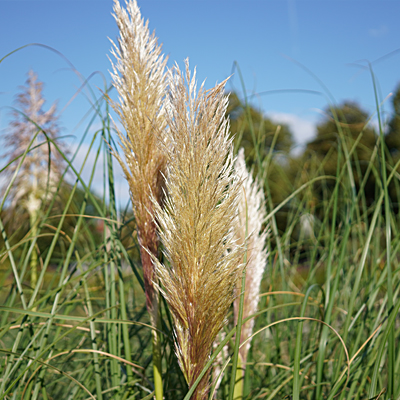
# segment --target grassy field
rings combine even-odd
[[[271,149],[264,158],[260,156],[257,132],[253,132],[257,175],[264,188],[266,215],[263,225],[269,228],[266,245],[267,262],[262,281],[258,311],[246,319],[254,318],[255,322],[249,355],[245,366],[238,361],[240,329],[234,322],[234,310],[230,308],[226,323],[199,379],[189,388],[176,357],[174,342],[176,335],[174,317],[166,301],[161,297],[158,306],[159,319],[156,328],[147,310],[139,246],[133,213],[117,210],[114,179],[115,160],[111,150],[118,151],[117,136],[109,117],[109,105],[100,93],[93,109],[93,117],[81,142],[85,140],[92,125],[100,121],[102,128],[94,134],[87,157],[96,160],[93,165],[83,164],[79,171],[74,168],[75,154],[64,154],[57,144],[37,126],[31,141],[19,156],[1,170],[4,175],[11,165],[17,165],[15,174],[9,175],[9,184],[1,203],[0,226],[2,234],[0,253],[0,399],[75,399],[155,399],[153,331],[157,330],[160,339],[161,381],[164,399],[189,400],[202,375],[211,368],[209,398],[233,399],[241,374],[238,369],[246,367],[238,398],[247,399],[339,400],[356,399],[400,399],[399,302],[400,278],[399,260],[400,234],[399,204],[393,199],[400,199],[399,163],[395,164],[384,145],[384,126],[379,117],[379,136],[366,164],[360,165],[356,152],[363,130],[355,141],[346,134],[346,126],[337,119],[336,174],[325,175],[326,160],[311,158],[297,167],[298,173],[294,178],[283,165],[281,155]],[[40,133],[62,156],[66,167],[56,187],[29,225],[22,224],[15,229],[7,218],[12,201],[9,196],[25,159],[41,145],[36,140]],[[94,173],[103,164],[104,198],[99,198],[92,193]],[[279,205],[272,202],[270,186],[279,181],[290,194]],[[374,178],[374,199],[366,198],[364,188]],[[82,171],[91,168],[91,179],[83,181]],[[168,265],[165,255],[160,255],[160,261]],[[380,105],[377,100],[376,114],[380,117]],[[220,385],[215,384],[219,373]]]
[[[400,395],[399,373],[400,369],[398,310],[399,281],[398,250],[400,243],[398,214],[394,212],[387,193],[389,183],[399,179],[396,169],[392,169],[384,181],[377,166],[387,165],[378,145],[370,164],[370,173],[379,176],[374,204],[366,206],[361,189],[354,186],[349,163],[353,164],[352,150],[343,140],[336,177],[322,178],[315,166],[315,176],[294,184],[293,192],[284,203],[267,208],[271,232],[268,238],[268,263],[262,284],[262,291],[244,383],[244,398],[282,399],[286,396],[299,399],[398,399]],[[52,202],[42,208],[35,237],[29,233],[16,243],[2,224],[3,237],[1,283],[0,369],[1,399],[86,399],[90,398],[135,399],[153,398],[151,328],[144,301],[142,272],[137,256],[129,256],[122,237],[124,220],[118,215],[113,196],[113,161],[105,142],[95,139],[93,150],[108,162],[103,185],[109,185],[111,196],[100,204],[90,191],[90,182],[80,182],[79,171],[75,171],[76,183],[69,194],[68,202],[73,202],[78,183],[83,185],[86,196],[76,219],[72,237],[67,237],[61,229],[69,208],[54,216]],[[162,370],[165,399],[184,399],[187,387],[174,355],[172,318],[166,304],[162,301]],[[105,222],[102,244],[98,245],[95,238],[77,246],[81,235],[91,235],[85,213],[86,203],[89,199],[97,208],[97,216]],[[52,226],[51,240],[45,252],[39,255],[38,281],[35,288],[30,287],[30,259],[36,243],[48,225]],[[227,360],[217,398],[228,398],[232,364]],[[232,313],[225,328],[230,357],[234,348],[232,337],[234,330]],[[312,187],[321,185],[326,196],[319,204],[312,206]],[[285,232],[278,231],[275,220],[279,212],[285,212],[288,223]],[[313,233],[300,230],[303,215],[313,216]],[[97,134],[109,141],[112,133],[104,120],[105,128]],[[261,163],[266,167],[273,161],[273,153]],[[54,255],[55,247],[62,253]],[[135,246],[134,237],[129,246]]]

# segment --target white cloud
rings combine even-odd
[[[297,148],[303,147],[306,143],[314,138],[316,133],[316,122],[310,119],[306,119],[294,114],[279,112],[271,111],[266,114],[267,118],[271,119],[275,124],[279,123],[286,124],[289,128],[293,135],[294,140]],[[294,151],[296,152],[296,148]]]
[[[373,28],[369,29],[368,34],[369,32],[369,36],[376,38],[380,38],[386,36],[389,32],[389,30],[387,26],[386,25],[382,25],[378,28]]]

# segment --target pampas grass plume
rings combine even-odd
[[[16,209],[22,204],[31,213],[37,213],[42,203],[46,201],[55,189],[65,166],[63,158],[53,143],[48,142],[48,138],[57,142],[65,154],[66,148],[58,139],[59,129],[58,124],[57,103],[53,103],[47,111],[43,110],[45,100],[42,93],[44,84],[38,80],[38,75],[30,69],[25,86],[21,86],[21,91],[16,98],[16,105],[19,110],[12,111],[12,120],[4,136],[5,156],[7,160],[11,161],[22,155],[30,145],[32,149],[27,154],[13,183],[10,193],[12,208]],[[17,172],[19,162],[14,162],[6,169],[5,174],[11,177]]]
[[[141,247],[141,256],[143,268],[147,307],[154,319],[157,312],[157,301],[153,282],[156,280],[150,254],[157,255],[158,249],[157,235],[153,215],[153,204],[150,199],[151,196],[161,203],[162,187],[161,174],[165,165],[165,158],[158,146],[159,139],[166,126],[164,115],[164,103],[166,84],[166,78],[165,73],[166,61],[161,52],[161,48],[154,34],[149,33],[148,24],[141,17],[139,8],[135,0],[126,3],[126,10],[122,9],[119,2],[114,0],[114,17],[117,23],[120,34],[117,45],[111,41],[113,45],[112,54],[117,61],[111,65],[113,69],[112,76],[114,85],[118,92],[119,98],[119,103],[112,103],[114,109],[117,113],[127,135],[118,132],[121,147],[125,156],[126,163],[120,156],[116,154],[129,184],[131,198],[138,231],[138,235]]]
[[[245,162],[244,149],[241,147],[235,162],[235,169],[243,184],[242,190],[240,194],[239,208],[239,212],[235,222],[234,230],[236,239],[238,244],[246,246],[247,258],[243,313],[243,319],[255,313],[258,307],[260,284],[267,261],[267,254],[265,247],[267,232],[262,225],[266,215],[264,204],[264,195],[263,190],[259,182],[252,177],[252,173],[247,170]],[[251,319],[242,325],[240,343],[243,343],[252,333],[255,319]],[[244,370],[251,341],[248,341],[240,350],[241,363]],[[239,297],[234,301],[235,322],[237,322],[239,305]],[[238,290],[241,291],[241,279],[238,282]]]
[[[226,81],[205,92],[203,84],[197,93],[195,71],[192,77],[186,60],[186,71],[182,73],[177,66],[170,76],[170,107],[167,117],[169,128],[169,145],[164,146],[167,162],[166,184],[167,192],[164,208],[156,205],[160,234],[168,264],[162,264],[155,259],[161,289],[173,315],[175,325],[176,353],[187,383],[191,387],[208,361],[215,338],[225,323],[227,312],[234,299],[236,283],[242,272],[243,250],[233,242],[232,228],[237,212],[240,183],[234,174],[232,144],[229,138],[229,123],[225,116],[228,101],[223,91]],[[206,372],[195,391],[191,399],[206,399],[209,388],[209,372]]]
[[[119,103],[112,103],[114,109],[118,115],[126,133],[118,133],[125,160],[115,153],[129,184],[130,192],[137,229],[143,270],[146,305],[150,315],[152,327],[160,329],[160,321],[158,313],[158,295],[155,284],[157,280],[154,270],[152,258],[158,256],[158,243],[157,229],[154,220],[154,206],[151,198],[158,204],[162,202],[162,175],[165,165],[165,158],[159,147],[159,142],[166,128],[165,115],[165,105],[166,77],[165,73],[166,61],[161,52],[161,48],[154,34],[150,35],[147,22],[142,19],[136,0],[126,1],[126,10],[122,9],[119,2],[114,0],[114,16],[120,32],[118,46],[113,43],[112,55],[117,59],[112,65],[113,71],[111,75],[119,96]],[[153,329],[153,374],[156,400],[163,400],[161,341],[159,333]]]

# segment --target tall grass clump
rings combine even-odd
[[[154,34],[150,35],[147,23],[143,21],[136,0],[126,4],[128,10],[123,10],[118,1],[114,1],[114,15],[120,34],[117,47],[114,43],[112,53],[116,60],[113,64],[113,83],[119,94],[119,103],[113,102],[113,108],[117,112],[126,134],[118,132],[121,147],[125,157],[125,161],[116,153],[117,158],[124,172],[129,185],[133,210],[137,228],[143,272],[147,308],[154,328],[160,327],[158,320],[158,293],[154,284],[157,280],[151,257],[158,258],[158,239],[154,217],[152,198],[160,205],[162,198],[162,174],[165,164],[165,157],[159,146],[166,127],[164,98],[166,93],[165,64],[167,60],[162,56],[161,49]],[[157,400],[162,398],[160,339],[154,329],[153,355],[155,387]]]
[[[176,67],[170,78],[169,86],[170,104],[167,115],[169,127],[168,138],[163,147],[167,158],[166,185],[167,193],[163,209],[155,202],[157,209],[156,217],[160,228],[160,237],[164,247],[164,253],[168,262],[161,263],[154,259],[162,293],[173,315],[177,357],[189,387],[193,386],[209,359],[213,342],[226,321],[226,317],[235,295],[234,288],[241,274],[243,251],[235,242],[232,232],[237,212],[240,181],[234,176],[232,142],[229,138],[229,123],[225,116],[228,99],[224,94],[224,82],[207,91],[201,86],[197,93],[195,72],[192,77],[186,62],[186,71],[182,72]],[[207,371],[193,392],[192,399],[207,399],[210,371]]]
[[[35,74],[31,74],[5,139],[14,147],[0,170],[4,182],[0,214],[0,400],[135,400],[241,399],[246,400],[396,400],[400,398],[400,256],[400,156],[387,148],[384,103],[376,93],[378,128],[370,122],[375,116],[359,111],[350,102],[338,107],[329,93],[325,122],[318,126],[318,136],[299,154],[285,153],[279,145],[281,129],[266,127],[261,112],[254,113],[247,97],[227,96],[224,82],[208,90],[196,87],[196,74],[176,67],[168,70],[155,36],[150,34],[134,0],[123,10],[117,1],[113,10],[121,34],[113,49],[114,60],[111,85],[105,78],[102,93],[92,90],[92,77],[81,80],[88,99],[87,126],[77,128],[83,139],[67,153],[59,140],[55,107],[30,114],[44,104]],[[117,207],[116,182],[119,173],[128,180],[131,200],[124,209]],[[235,133],[227,117],[229,98],[234,106]],[[28,205],[30,197],[37,198],[30,219]],[[112,123],[111,112],[119,118],[118,130]],[[0,63],[10,62],[11,54],[0,59]],[[114,90],[120,99],[109,103]],[[94,191],[101,184],[101,195]]]

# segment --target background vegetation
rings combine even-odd
[[[399,200],[400,190],[400,88],[391,99],[395,113],[385,120],[380,99],[376,98],[376,116],[369,115],[353,101],[327,105],[324,117],[318,125],[316,137],[295,157],[291,152],[293,142],[289,127],[275,125],[238,93],[231,94],[229,112],[236,150],[244,146],[247,163],[264,184],[267,219],[271,232],[268,239],[268,264],[263,280],[259,311],[255,316],[255,332],[244,379],[244,399],[400,399],[399,306],[400,275],[398,251],[400,244]],[[2,193],[0,227],[2,234],[0,251],[0,399],[150,399],[153,395],[152,373],[151,328],[146,308],[134,217],[130,212],[117,211],[114,180],[114,162],[109,145],[118,151],[105,97],[99,93],[93,104],[93,117],[84,137],[95,122],[100,122],[101,128],[93,135],[87,157],[95,155],[89,181],[82,180],[82,170],[76,170],[73,162],[77,154],[67,154],[61,139],[39,124],[23,108],[18,115],[32,127],[30,140],[11,155],[1,173],[8,178]],[[47,196],[41,198],[40,206],[33,218],[22,198],[15,204],[13,191],[29,157],[44,149],[51,149],[42,156],[42,175],[47,176],[57,158],[63,168],[51,191],[47,180]],[[172,318],[166,304],[162,302],[160,310],[162,322],[162,367],[165,399],[187,399],[187,387],[174,355]],[[231,396],[230,377],[234,371],[228,357],[216,398],[227,399]],[[104,164],[103,178],[104,196],[100,198],[92,193],[94,172]],[[229,358],[234,350],[232,311],[225,329]],[[36,262],[37,278],[32,281],[32,262]]]

